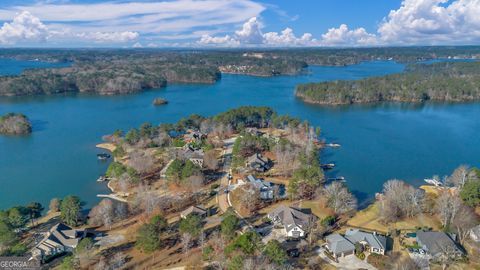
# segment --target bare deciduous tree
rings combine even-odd
[[[437,199],[436,204],[437,213],[439,214],[441,223],[443,227],[448,227],[456,217],[459,211],[463,205],[461,200],[458,196],[454,195],[447,191],[443,191]]]
[[[295,170],[300,167],[299,156],[300,152],[300,148],[290,144],[283,145],[278,145],[274,148],[276,159],[276,167],[279,174],[285,176],[291,176]]]
[[[335,213],[342,214],[356,209],[357,205],[357,201],[356,199],[341,182],[335,181],[325,187],[325,193],[327,201],[327,205],[334,210]]]
[[[460,242],[461,243],[463,244],[464,242],[468,237],[471,229],[477,225],[478,223],[478,219],[476,215],[472,209],[465,205],[462,205],[452,221],[452,224],[456,231]]]
[[[146,214],[148,215],[152,213],[158,206],[160,199],[159,201],[160,198],[146,186],[142,184],[137,187],[137,190],[135,198],[133,205],[136,210],[142,211]]]
[[[260,194],[259,190],[254,187],[253,184],[249,183],[241,187],[242,191],[243,191],[241,196],[240,199],[241,203],[250,213],[256,210],[260,204]]]
[[[203,187],[205,179],[204,178],[203,174],[199,173],[200,174],[191,175],[193,176],[188,177],[187,182],[188,187],[193,191],[199,190],[202,186]]]
[[[381,207],[381,213],[385,221],[395,221],[405,216],[408,217],[412,217],[419,213],[423,209],[424,197],[424,193],[403,181],[394,179],[395,180],[390,180],[385,183],[383,192],[384,196]]]
[[[453,171],[452,175],[449,178],[449,182],[453,184],[453,185],[457,187],[462,188],[468,179],[469,172],[470,170],[468,166],[466,165],[461,165]]]
[[[90,224],[98,226],[101,225],[111,227],[115,217],[114,209],[112,201],[109,199],[103,199],[97,206],[93,207],[89,214],[90,219],[89,220]]]
[[[131,167],[136,171],[139,173],[146,173],[152,170],[155,164],[155,158],[152,156],[142,151],[135,151],[129,154],[130,159],[128,163],[130,167]]]
[[[219,166],[219,164],[216,152],[215,150],[210,150],[206,152],[203,159],[204,163],[204,164],[208,169],[213,170],[217,170]]]
[[[55,198],[51,199],[51,200],[49,204],[49,209],[51,213],[52,211],[52,213],[60,211],[60,199],[56,198]]]

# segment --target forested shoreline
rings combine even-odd
[[[166,50],[76,49],[53,50],[29,49],[7,49],[0,52],[0,57],[24,60],[35,60],[61,63],[66,61],[73,64],[69,67],[25,70],[21,75],[0,77],[0,96],[38,95],[64,93],[90,93],[104,95],[109,95],[133,93],[149,89],[164,87],[167,83],[214,83],[221,78],[221,73],[240,74],[254,76],[262,76],[295,75],[301,73],[308,65],[341,66],[357,64],[363,61],[392,60],[403,63],[411,63],[423,60],[446,58],[462,58],[475,59],[480,56],[480,46],[465,46],[463,47],[413,47],[397,48],[313,49],[237,50]],[[301,96],[308,97],[300,92]]]
[[[325,105],[340,105],[360,103],[374,103],[387,101],[398,102],[421,102],[430,101],[462,102],[480,100],[480,62],[441,62],[430,64],[410,64],[403,73],[389,75],[358,80],[351,80],[326,82],[303,84],[297,86],[295,92],[296,96],[306,101],[304,102]]]

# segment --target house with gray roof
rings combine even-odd
[[[430,255],[434,257],[437,257],[443,254],[447,254],[450,256],[460,256],[464,255],[464,251],[460,248],[450,235],[443,232],[429,231],[418,231],[416,234],[416,240],[419,246],[424,250]]]
[[[387,237],[380,235],[375,232],[372,233],[363,231],[356,229],[348,229],[344,236],[338,234],[334,234],[328,235],[325,239],[327,243],[326,247],[332,254],[336,258],[354,254],[355,250],[355,244],[359,244],[363,246],[365,250],[371,253],[376,253],[384,256],[387,248]]]
[[[327,243],[326,247],[332,254],[335,258],[342,257],[354,254],[355,250],[355,245],[345,238],[339,234],[334,233],[336,234],[331,234],[326,237],[325,239]]]
[[[480,242],[480,225],[478,225],[474,227],[470,230],[469,235],[470,233],[470,237],[473,241],[477,242]]]
[[[251,156],[247,158],[246,167],[252,170],[259,172],[264,172],[270,169],[271,167],[271,160],[262,156],[262,154],[258,153],[256,153]]]
[[[180,215],[182,219],[186,219],[189,215],[196,215],[200,217],[205,217],[207,213],[207,210],[202,206],[204,205],[199,205],[195,206],[191,206],[186,209],[183,211],[182,211]]]
[[[274,194],[273,185],[271,182],[265,181],[262,179],[257,178],[253,175],[249,175],[248,174],[247,179],[253,186],[253,187],[259,191],[260,197],[263,200],[271,200],[274,198]]]
[[[41,242],[36,245],[32,250],[32,258],[42,261],[49,257],[66,252],[72,252],[76,247],[81,240],[86,236],[86,232],[83,230],[72,229],[72,228],[62,223],[59,223],[51,228]]]
[[[377,234],[376,232],[371,233],[362,231],[358,229],[348,229],[345,234],[345,238],[349,240],[350,242],[354,243],[359,243],[367,249],[372,253],[381,254],[379,255],[384,255],[387,247],[387,239],[385,236]]]
[[[283,227],[283,232],[285,236],[295,238],[301,238],[305,237],[308,231],[315,221],[316,217],[312,215],[310,209],[302,209],[281,205],[274,210],[268,214],[268,218],[277,226]]]
[[[188,159],[189,160],[196,165],[200,167],[203,167],[204,159],[204,153],[203,149],[198,149],[194,148],[191,144],[187,144],[183,147],[181,155],[184,159]]]

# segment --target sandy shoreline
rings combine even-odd
[[[107,150],[111,152],[115,151],[116,147],[114,144],[110,143],[99,143],[101,144],[97,144],[96,147],[98,148]]]

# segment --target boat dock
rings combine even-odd
[[[107,198],[118,201],[123,202],[128,202],[126,199],[118,195],[114,194],[97,194],[97,197],[102,198]]]
[[[345,177],[341,176],[337,177],[335,177],[327,178],[327,181],[337,181],[346,182]]]
[[[326,164],[321,164],[322,169],[329,170],[327,169],[332,169],[336,166],[335,165],[334,163],[328,163]]]

